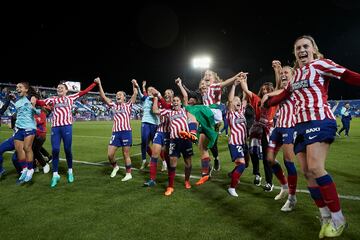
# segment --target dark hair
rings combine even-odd
[[[38,99],[40,99],[40,95],[37,92],[32,86],[30,86],[29,82],[21,82],[18,84],[22,84],[28,91],[27,93],[28,97],[32,98],[30,97],[34,96]]]
[[[58,85],[63,85],[64,86],[66,90],[68,90],[68,86],[66,85],[65,81],[60,82]]]
[[[258,94],[259,97],[262,98],[264,94],[263,93],[262,88],[265,86],[267,90],[268,93],[274,91],[273,83],[269,82],[266,82],[261,85],[263,86],[261,86],[259,91]]]

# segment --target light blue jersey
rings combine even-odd
[[[148,96],[144,96],[139,90],[139,95],[142,102],[143,112],[142,123],[148,123],[158,125],[159,123],[159,118],[157,115],[152,112],[153,101],[151,100],[153,99]]]
[[[27,97],[23,96],[24,97],[21,97],[16,101],[15,106],[17,113],[17,118],[15,123],[15,127],[19,129],[35,129],[36,131],[36,121],[34,117],[35,114],[40,114],[41,109],[34,109],[31,103]]]

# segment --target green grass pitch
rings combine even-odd
[[[148,171],[133,170],[133,179],[127,182],[120,182],[125,172],[122,168],[114,179],[110,179],[111,166],[99,166],[80,163],[74,163],[75,182],[71,184],[66,183],[66,162],[61,161],[59,171],[62,178],[55,189],[50,189],[51,174],[36,173],[31,184],[20,186],[15,184],[17,176],[11,162],[11,154],[4,153],[4,166],[7,170],[6,175],[0,182],[0,239],[141,239],[278,239],[317,239],[319,229],[318,211],[307,193],[301,192],[297,193],[298,203],[294,212],[286,213],[279,211],[285,201],[273,200],[279,189],[266,193],[252,184],[252,166],[245,170],[237,190],[239,197],[235,198],[228,195],[226,190],[230,181],[226,174],[233,169],[227,145],[227,139],[224,135],[219,138],[219,148],[222,170],[214,174],[211,181],[201,186],[195,186],[196,179],[191,179],[193,186],[189,191],[183,187],[183,177],[177,176],[175,182],[175,193],[168,198],[163,195],[167,182],[167,175],[163,173],[158,175],[157,184],[154,188],[144,188],[142,183],[150,177]],[[351,124],[350,138],[340,137],[332,144],[326,165],[328,171],[334,179],[340,195],[356,197],[353,199],[341,199],[342,208],[349,225],[340,239],[360,239],[360,119],[354,119]],[[96,163],[107,161],[107,145],[110,138],[112,122],[75,122],[73,128],[73,156],[75,160]],[[141,161],[140,146],[133,146],[131,150],[133,167],[138,169]],[[192,175],[200,176],[200,162],[197,148],[194,144],[193,170]],[[140,121],[133,121],[133,143],[140,143]],[[13,132],[6,126],[2,126],[0,136],[1,141],[9,137]],[[307,190],[303,176],[299,173],[298,189]],[[183,174],[182,158],[177,167],[177,174]],[[49,134],[45,147],[51,151]],[[125,166],[120,158],[118,163]],[[121,158],[121,150],[116,156]],[[279,185],[275,177],[274,184]],[[65,158],[62,151],[60,157]]]

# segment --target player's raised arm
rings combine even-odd
[[[188,95],[185,89],[182,84],[182,80],[179,78],[178,77],[175,81],[175,82],[179,88],[183,96],[183,102],[184,106],[187,106],[188,104]]]
[[[132,80],[133,90],[133,94],[130,100],[133,104],[137,101],[136,100],[138,94],[138,90],[135,84],[134,80]]]
[[[103,100],[105,103],[109,105],[112,101],[107,97],[106,96],[103,89],[100,78],[98,77],[94,79],[94,81],[97,85],[98,83],[99,88],[99,92],[100,96]]]

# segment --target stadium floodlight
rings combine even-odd
[[[194,57],[192,60],[192,64],[195,69],[208,69],[210,67],[212,60],[210,57],[206,56],[202,56],[198,57]]]

